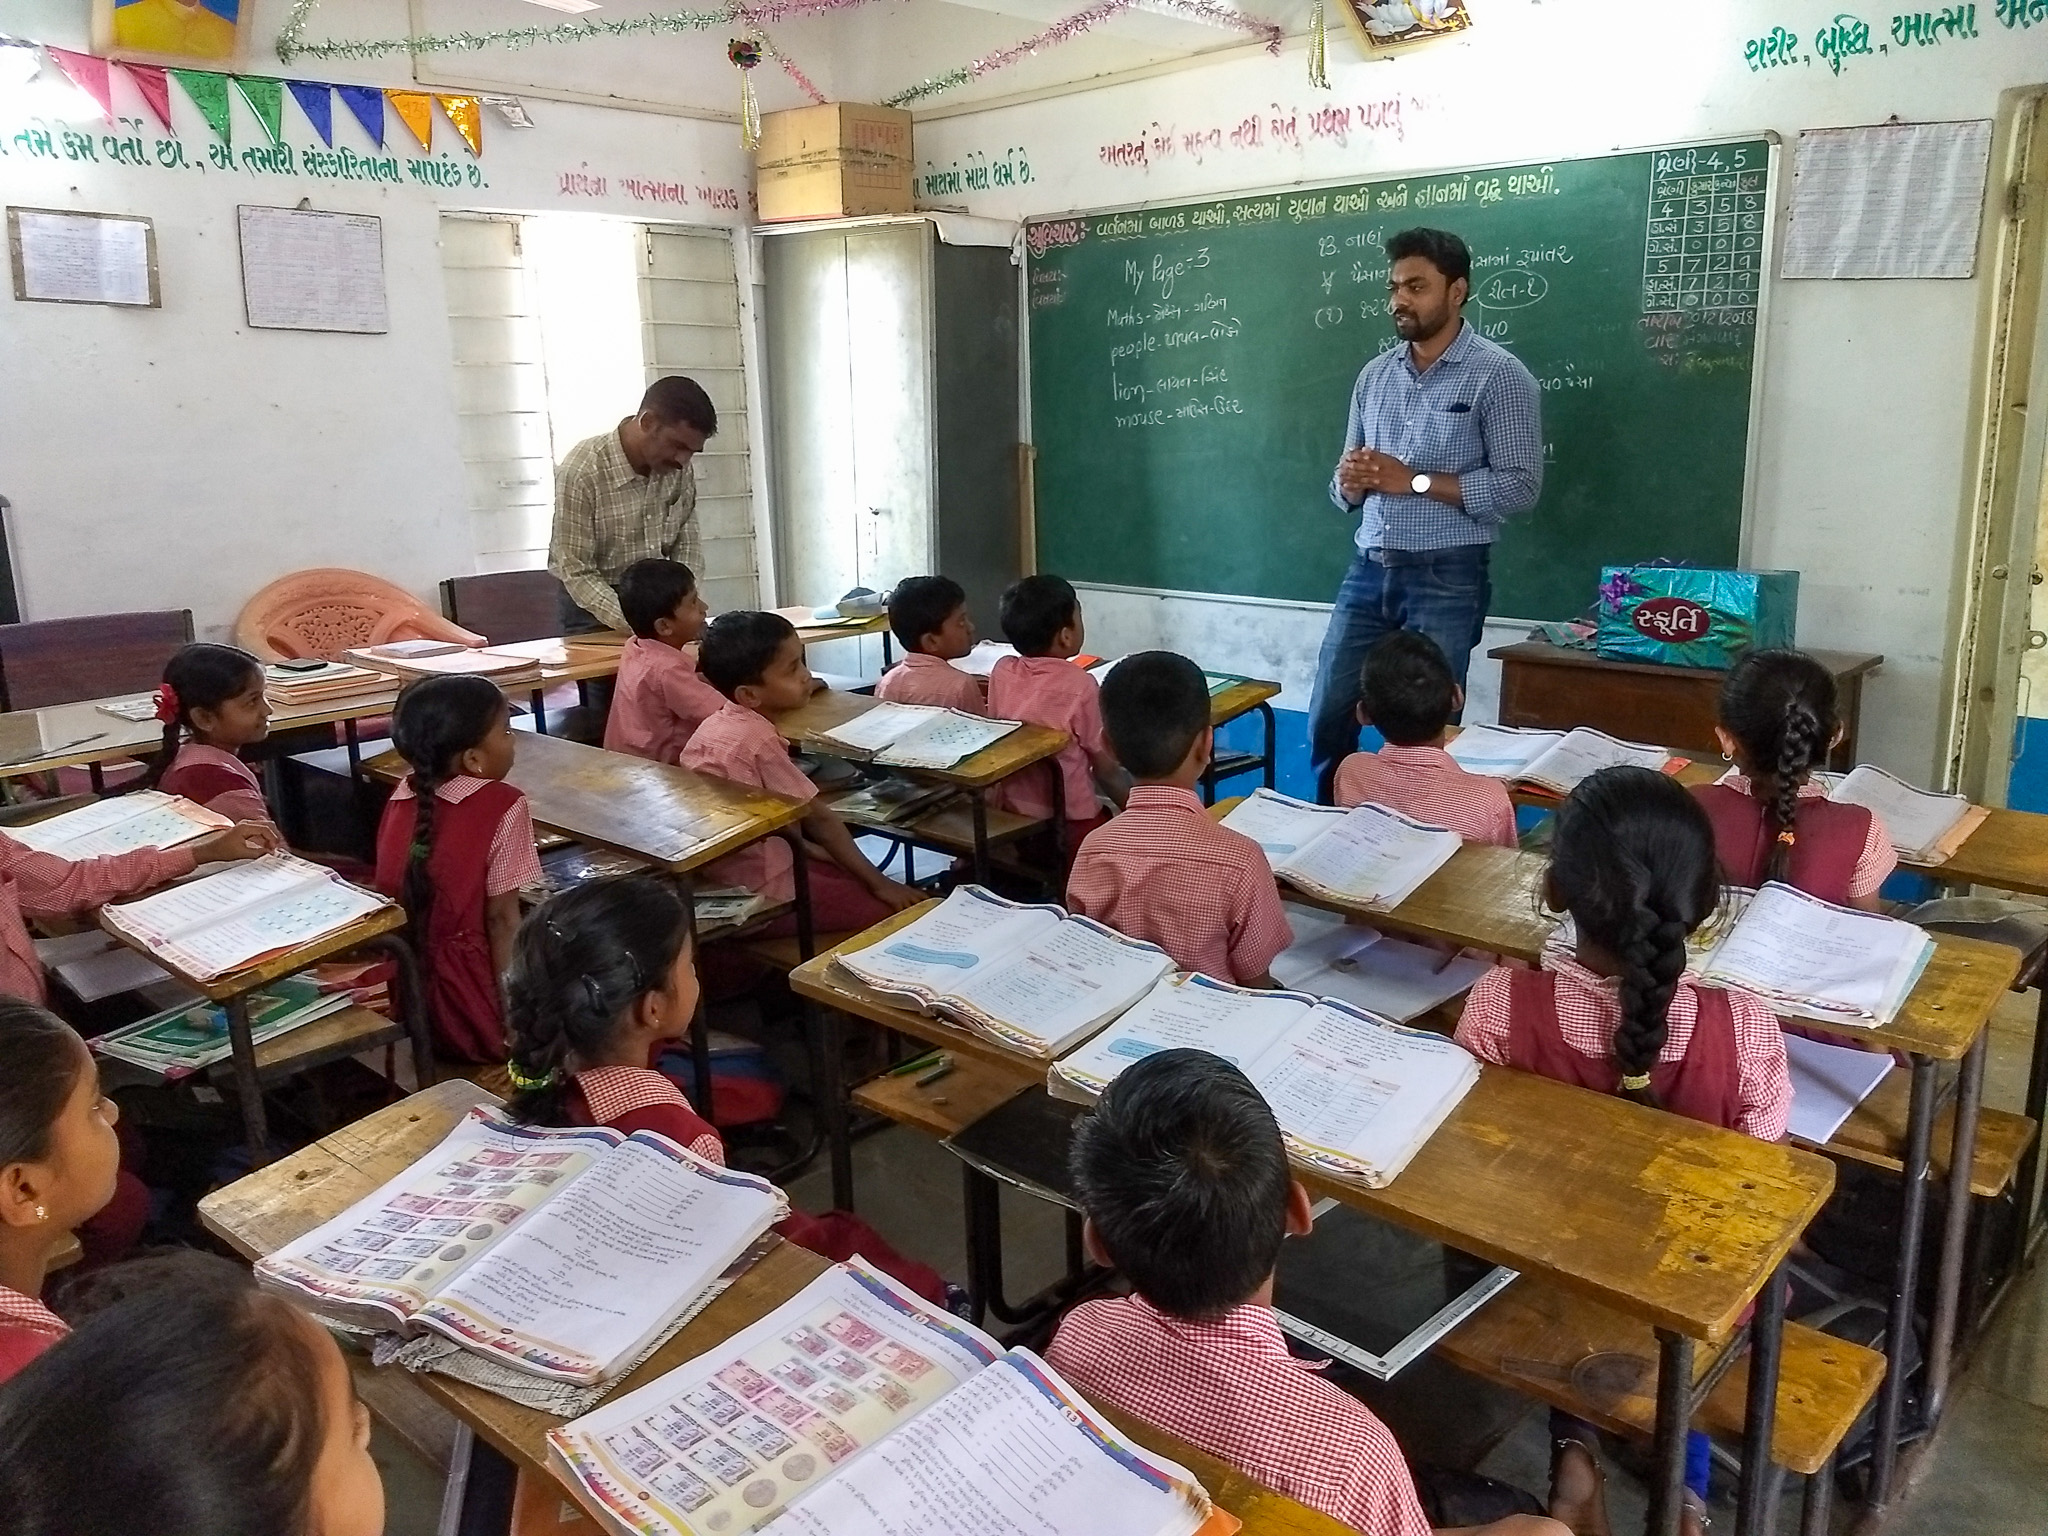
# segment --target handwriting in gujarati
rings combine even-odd
[[[1869,24],[1850,14],[1838,13],[1833,20],[1819,29],[1815,35],[1814,50],[1827,62],[1834,73],[1839,75],[1848,59],[1854,56],[1872,54]]]
[[[1782,26],[1777,26],[1764,36],[1747,40],[1744,50],[1745,59],[1752,72],[1803,62],[1810,62],[1810,57],[1802,55],[1797,35]]]

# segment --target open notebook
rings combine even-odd
[[[1789,1033],[1785,1037],[1793,1095],[1789,1134],[1816,1145],[1826,1144],[1861,1103],[1882,1083],[1896,1065],[1890,1053],[1831,1044]]]
[[[758,1530],[785,1536],[1224,1536],[1238,1524],[1216,1510],[1190,1472],[1125,1440],[1032,1352],[1002,1349],[984,1332],[930,1307],[857,1259],[830,1269],[763,1320],[615,1402],[549,1432],[550,1460],[611,1530],[629,1536],[733,1536]]]
[[[1509,780],[1562,796],[1595,771],[1614,766],[1632,765],[1674,773],[1687,761],[1673,756],[1660,747],[1623,741],[1583,726],[1562,732],[1479,725],[1464,728],[1448,747],[1449,754],[1469,772]]]
[[[1221,823],[1260,844],[1275,874],[1303,891],[1330,899],[1386,910],[1397,906],[1456,854],[1462,842],[1457,833],[1408,818],[1372,802],[1348,810],[1315,805],[1262,787],[1231,810]]]
[[[322,939],[391,904],[387,898],[345,882],[331,870],[281,851],[172,887],[137,901],[103,907],[101,925],[193,978],[207,980],[243,968],[266,957]]]
[[[150,790],[106,798],[36,823],[6,827],[4,835],[28,848],[76,861],[148,847],[172,848],[230,826],[232,820],[184,798]]]
[[[606,1380],[643,1351],[763,1233],[789,1213],[782,1193],[764,1179],[708,1163],[661,1135],[598,1129],[554,1130],[517,1125],[475,1108],[437,1149],[340,1215],[256,1264],[257,1279],[335,1321],[379,1329],[432,1330],[476,1352],[541,1376],[582,1383]]]
[[[955,889],[941,904],[874,944],[838,955],[837,964],[867,985],[900,997],[917,1010],[950,1020],[1034,1059],[1050,1060],[1100,1028],[1141,997],[1173,966],[1165,951],[1053,906],[1015,903],[972,884]]]
[[[1443,1036],[1406,1028],[1334,999],[1234,987],[1196,974],[1163,979],[1145,998],[1087,1045],[1053,1065],[1047,1090],[1058,1097],[1091,1103],[1127,1065],[1162,1050],[1188,1046],[1231,1060],[1259,1088],[1273,1110],[1292,1156],[1324,1172],[1378,1189],[1393,1181],[1479,1078],[1479,1064],[1468,1052]]]
[[[1985,808],[1973,805],[1967,797],[1921,790],[1867,763],[1840,777],[1827,776],[1830,800],[1864,806],[1878,816],[1895,850],[1918,865],[1937,864],[1948,859],[1990,814]]]
[[[945,708],[884,702],[826,731],[810,733],[808,744],[830,754],[891,766],[943,771],[1021,728],[1021,722],[988,719]]]
[[[1930,960],[1936,945],[1925,931],[1910,923],[1827,903],[1786,885],[1768,882],[1749,898],[1739,917],[1695,965],[1697,976],[1710,983],[1740,988],[1764,998],[1779,1013],[1835,1025],[1868,1027],[1892,1022]]]
[[[1288,916],[1296,941],[1272,961],[1271,975],[1285,989],[1320,997],[1333,997],[1404,1024],[1464,993],[1489,969],[1489,963],[1387,935],[1321,910],[1290,903]]]

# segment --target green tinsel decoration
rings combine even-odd
[[[969,82],[973,77],[972,71],[963,66],[938,76],[928,78],[885,99],[883,105],[900,108],[915,102],[956,88]]]
[[[288,64],[300,57],[365,60],[406,52],[414,55],[479,50],[496,46],[515,48],[585,41],[597,38],[703,31],[726,27],[740,14],[737,3],[706,11],[680,11],[619,20],[587,19],[551,25],[533,25],[486,32],[468,31],[449,34],[362,41],[327,40],[308,42],[301,40],[306,21],[319,0],[297,0],[277,38],[276,51],[281,61]]]

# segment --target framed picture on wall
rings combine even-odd
[[[242,55],[256,0],[93,0],[93,38],[95,50],[103,55],[218,67],[237,61]]]
[[[1339,6],[1367,52],[1377,52],[1409,45],[1463,30],[1472,23],[1464,0],[1339,0]]]

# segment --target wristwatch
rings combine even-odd
[[[1430,492],[1433,482],[1432,476],[1425,473],[1419,473],[1414,475],[1411,481],[1411,491],[1417,495],[1426,495]]]

